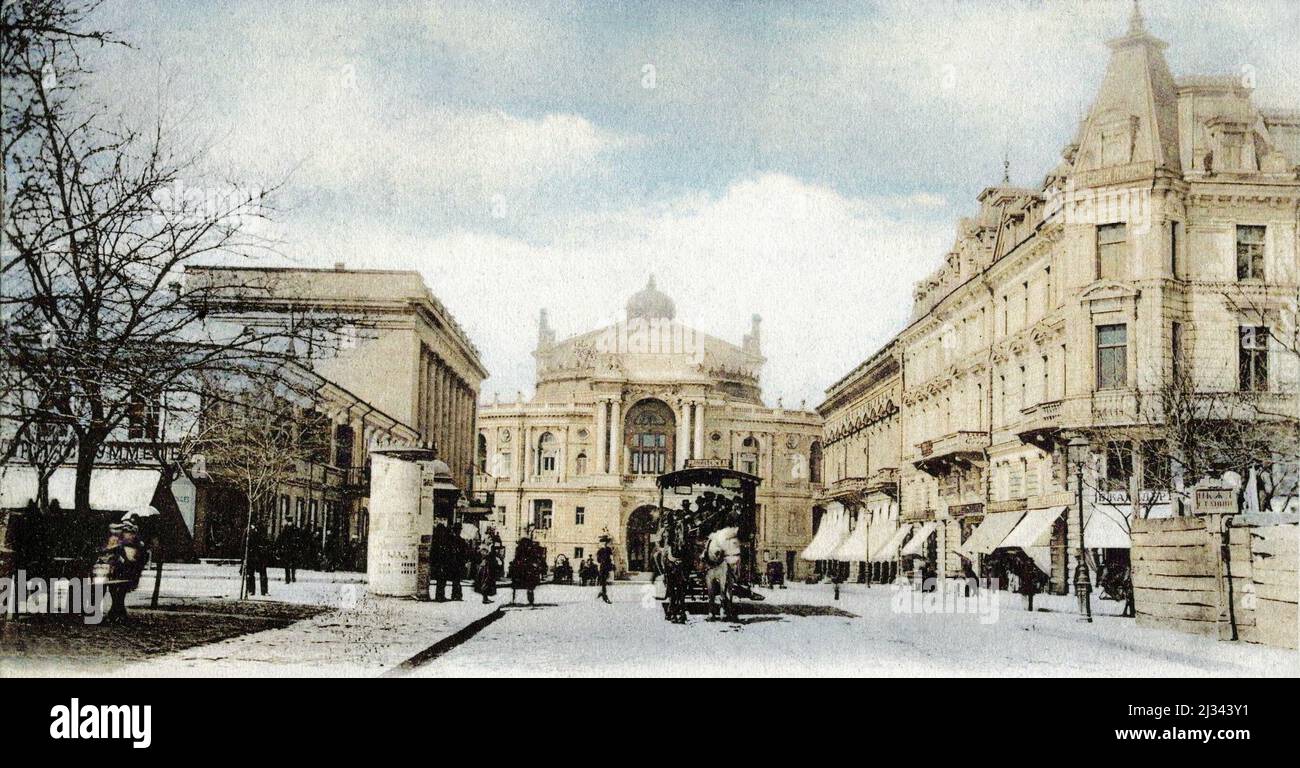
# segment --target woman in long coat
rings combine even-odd
[[[481,558],[475,578],[475,590],[481,594],[485,604],[493,602],[490,598],[496,594],[496,582],[500,567],[497,546],[499,540],[494,529],[488,529],[479,548]]]
[[[126,621],[128,617],[125,605],[126,596],[137,588],[149,556],[141,524],[148,517],[159,514],[154,509],[129,512],[120,522],[110,524],[108,538],[105,545],[100,551],[95,569],[96,578],[104,578],[111,600],[111,607],[104,618],[111,623]]]
[[[546,571],[546,565],[542,557],[540,548],[531,538],[523,538],[518,541],[514,557],[510,565],[510,574],[512,594],[511,603],[515,601],[515,592],[521,589],[526,591],[529,605],[534,604],[534,594]]]

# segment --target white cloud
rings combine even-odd
[[[342,260],[355,267],[418,268],[434,291],[458,317],[483,352],[492,376],[484,389],[510,398],[516,389],[529,390],[533,382],[532,358],[537,310],[547,308],[561,336],[584,332],[615,320],[624,303],[653,271],[661,288],[676,300],[680,318],[700,329],[738,343],[754,313],[762,314],[767,365],[762,383],[769,402],[781,395],[791,407],[806,397],[810,406],[819,401],[823,388],[890,337],[907,320],[912,284],[930,271],[949,242],[951,223],[908,215],[894,200],[854,199],[782,174],[767,174],[738,180],[718,197],[691,194],[656,205],[575,217],[556,224],[557,240],[546,246],[469,230],[435,237],[368,228],[310,229],[298,249],[325,263]]]

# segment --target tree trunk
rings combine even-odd
[[[92,433],[77,437],[77,456],[73,507],[77,514],[84,518],[89,516],[91,509],[90,490],[95,458],[101,439]]]
[[[249,572],[249,546],[250,542],[254,503],[252,486],[251,482],[247,486],[246,500],[247,504],[247,510],[243,549],[240,572],[240,601],[247,598],[247,587]]]

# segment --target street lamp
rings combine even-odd
[[[1078,523],[1078,541],[1077,562],[1073,580],[1076,595],[1079,602],[1080,612],[1084,614],[1088,622],[1092,622],[1090,599],[1091,587],[1090,575],[1086,560],[1083,484],[1084,467],[1090,451],[1090,442],[1082,436],[1076,436],[1067,442],[1067,459],[1075,465],[1075,477]]]

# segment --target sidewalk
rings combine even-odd
[[[409,599],[372,597],[366,590],[364,574],[299,571],[297,583],[283,584],[283,571],[273,571],[269,597],[255,596],[254,601],[276,601],[323,606],[332,609],[284,627],[262,631],[154,657],[122,668],[118,674],[147,676],[320,677],[368,677],[383,674],[456,633],[498,611],[500,603],[486,604],[466,585],[464,602],[433,603]],[[233,566],[175,566],[164,569],[163,593],[170,600],[238,596],[237,568]],[[131,603],[148,603],[153,581],[147,576]]]

